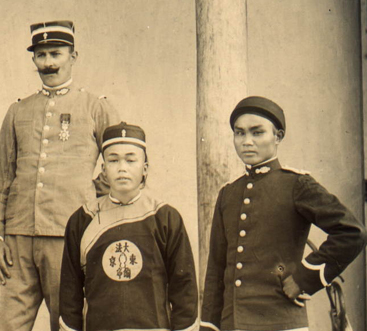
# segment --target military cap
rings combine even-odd
[[[145,151],[146,147],[145,134],[142,128],[138,126],[128,124],[125,122],[121,122],[120,124],[114,125],[106,128],[103,134],[102,151],[103,151],[108,147],[115,144],[132,144],[137,146],[141,148]]]
[[[274,124],[277,129],[281,129],[285,131],[286,127],[285,118],[283,110],[277,104],[270,100],[266,98],[257,96],[252,96],[244,99],[239,102],[233,111],[230,117],[230,124],[233,131],[235,122],[239,116],[249,113],[259,115],[264,117],[270,120]]]
[[[41,45],[67,45],[74,46],[74,34],[75,30],[74,25],[72,21],[52,21],[50,22],[44,22],[40,23],[32,24],[30,28],[31,29],[32,45],[27,48],[27,50],[32,52],[36,46]]]

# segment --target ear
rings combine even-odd
[[[276,143],[279,144],[283,139],[285,134],[284,130],[280,129],[278,131],[277,129],[276,136]]]
[[[78,57],[78,53],[77,51],[73,51],[71,54],[72,61],[72,65],[75,64],[76,61]]]
[[[149,164],[150,163],[146,162],[144,164],[143,171],[143,175],[146,176],[148,172]]]

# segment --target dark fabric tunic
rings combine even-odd
[[[338,200],[310,176],[282,168],[276,159],[268,163],[253,168],[236,181],[223,187],[220,191],[215,209],[212,227],[209,258],[206,276],[204,299],[202,309],[202,331],[206,328],[217,330],[261,330],[265,331],[280,330],[304,327],[308,325],[306,309],[295,305],[283,294],[282,281],[291,274],[302,290],[311,295],[330,282],[345,269],[364,247],[366,240],[365,229]],[[303,254],[311,223],[328,233],[328,239],[320,246],[319,250],[308,255],[302,264]]]
[[[191,327],[197,320],[197,288],[194,262],[190,244],[182,218],[173,207],[143,195],[137,201],[128,205],[120,205],[112,202],[108,195],[84,206],[72,215],[67,226],[65,237],[65,246],[61,276],[60,306],[62,330],[81,330],[85,323],[87,331],[104,330],[137,329],[180,330]],[[84,306],[84,296],[87,301]]]

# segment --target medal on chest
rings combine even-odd
[[[126,240],[120,240],[109,245],[105,251],[102,259],[102,263],[104,271],[109,278],[116,281],[129,281],[135,278],[139,274],[141,270],[143,265],[143,261],[141,253],[139,249],[133,242]]]
[[[61,130],[59,134],[59,139],[63,141],[67,141],[69,139],[70,135],[69,128],[71,120],[71,114],[61,114],[60,116]]]

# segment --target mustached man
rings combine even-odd
[[[51,331],[58,331],[59,282],[65,226],[69,217],[79,205],[103,193],[104,181],[99,177],[94,183],[92,178],[97,159],[102,149],[102,135],[105,128],[111,124],[120,122],[118,114],[105,100],[94,96],[75,85],[72,80],[72,69],[79,55],[74,49],[74,24],[70,21],[54,21],[31,25],[32,44],[28,49],[33,55],[33,60],[43,84],[40,91],[12,105],[8,111],[2,125],[0,137],[0,281],[4,286],[0,286],[0,331],[27,331],[32,329],[39,306],[44,298],[51,314]]]
[[[64,253],[62,265],[60,299],[60,331],[83,330],[89,331],[110,330],[156,330],[164,331],[175,330],[190,331],[196,326],[198,298],[194,261],[190,243],[182,218],[175,208],[151,196],[144,190],[148,169],[145,134],[140,127],[123,123],[107,128],[103,136],[103,170],[110,185],[110,193],[80,207],[71,217],[66,228]]]
[[[202,309],[201,331],[237,330],[250,331],[308,330],[308,325],[305,302],[314,293],[326,286],[352,262],[366,245],[366,231],[364,227],[338,199],[306,173],[281,166],[277,157],[277,149],[285,134],[286,125],[283,110],[271,100],[261,97],[248,97],[239,103],[230,116],[230,124],[234,134],[234,144],[236,152],[245,165],[246,173],[232,183],[226,185],[220,190],[213,218],[209,256]],[[328,234],[327,240],[320,246],[319,250],[310,254],[303,259],[304,250],[311,224],[317,226]]]

